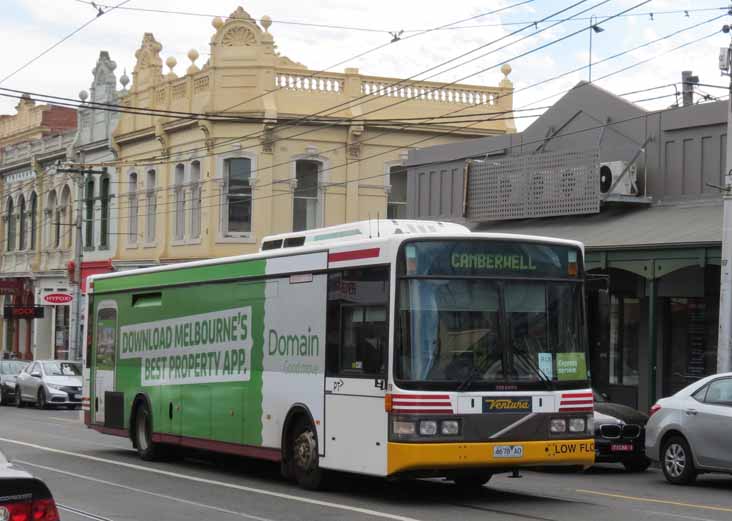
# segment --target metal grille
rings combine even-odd
[[[599,151],[595,149],[589,151],[551,152],[476,161],[471,164],[468,182],[467,209],[467,219],[475,221],[484,221],[598,213],[600,208],[599,185]]]
[[[615,424],[605,424],[600,426],[600,431],[603,437],[610,439],[620,438],[622,430],[622,426]]]

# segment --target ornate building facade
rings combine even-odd
[[[278,53],[268,16],[257,21],[239,7],[226,20],[214,18],[208,62],[198,66],[199,52],[189,51],[190,64],[178,75],[174,58],[166,59],[167,72],[163,72],[162,45],[147,32],[137,53],[131,88],[120,100],[135,113],[121,114],[112,140],[117,155],[120,189],[112,207],[112,220],[118,219],[119,238],[114,262],[116,269],[258,251],[258,242],[267,234],[332,225],[367,218],[404,216],[406,208],[406,171],[400,166],[410,148],[461,141],[466,138],[513,132],[510,67],[503,66],[505,78],[498,87],[442,84],[363,75],[356,69],[346,69],[344,73],[319,73]],[[441,122],[440,116],[455,114],[463,116],[496,113],[474,124]]]

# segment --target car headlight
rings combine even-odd
[[[437,422],[433,420],[424,420],[419,422],[419,434],[425,436],[432,436],[436,434],[438,430],[437,427]]]
[[[457,420],[446,420],[441,422],[440,426],[442,435],[454,436],[459,435],[460,431],[460,422]]]
[[[567,428],[566,421],[565,419],[551,419],[550,424],[550,431],[553,433],[562,433],[566,432]]]
[[[399,421],[395,420],[392,424],[392,430],[395,435],[412,435],[416,434],[416,423],[408,421]]]
[[[47,385],[50,389],[61,390],[62,390],[62,386],[56,384],[52,384],[48,383]]]
[[[570,418],[569,423],[569,432],[575,433],[584,432],[586,428],[586,422],[584,418]]]

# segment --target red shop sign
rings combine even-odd
[[[55,305],[62,304],[70,303],[73,299],[72,295],[65,293],[53,293],[42,296],[42,298],[45,303]]]

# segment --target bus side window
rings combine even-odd
[[[383,267],[353,269],[330,273],[328,284],[327,329],[327,349],[326,356],[327,372],[328,376],[361,377],[386,376],[388,351],[388,268]]]

